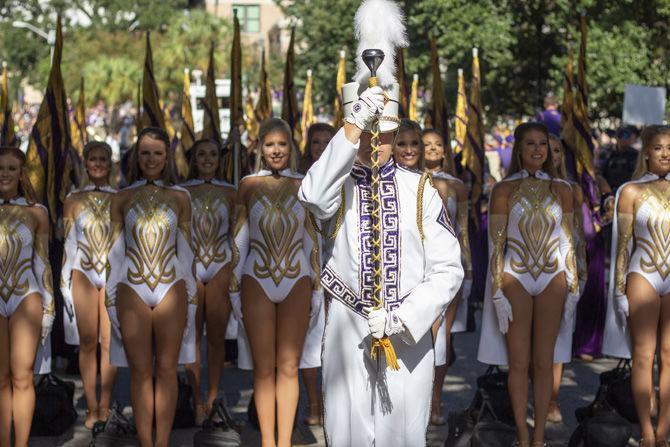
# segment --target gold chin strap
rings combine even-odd
[[[372,192],[372,249],[373,271],[373,296],[375,303],[375,309],[381,309],[384,305],[382,294],[381,232],[381,203],[379,193],[379,150],[380,142],[379,119],[372,126],[371,148],[372,174],[371,186]],[[371,350],[371,355],[372,359],[377,359],[379,349],[384,352],[388,367],[392,370],[396,371],[400,369],[395,351],[391,342],[387,335],[380,339],[373,339]],[[370,87],[377,86],[377,77],[370,77],[369,82]]]

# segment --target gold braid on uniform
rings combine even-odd
[[[318,233],[325,238],[330,240],[334,240],[343,222],[345,201],[346,198],[345,193],[344,184],[340,191],[340,205],[337,211],[335,223],[335,227],[330,234],[325,234],[322,228],[319,228],[315,218],[312,213],[308,213],[311,222],[313,227],[316,231]]]
[[[417,195],[416,214],[416,220],[420,236],[422,241],[425,239],[425,235],[423,227],[423,200],[424,192],[426,181],[428,181],[432,187],[434,186],[433,182],[433,178],[430,173],[424,172],[421,176],[419,183]]]
[[[380,138],[379,123],[378,121],[372,125],[372,135],[371,142],[372,152],[371,156],[372,166],[372,177],[371,181],[372,199],[372,249],[373,271],[373,298],[375,302],[375,309],[381,309],[384,305],[384,300],[382,294],[381,232],[381,205],[379,191],[379,154]],[[395,351],[391,342],[388,336],[385,336],[380,339],[373,339],[371,350],[371,355],[372,359],[376,359],[378,354],[378,350],[382,350],[385,356],[387,364],[391,370],[396,371],[400,369]],[[376,77],[371,77],[369,81],[371,87],[378,85]]]
[[[566,276],[569,281],[568,284],[568,292],[572,294],[577,295],[579,291],[578,276],[577,270],[573,236],[574,226],[573,213],[563,213],[561,221],[562,230],[569,243],[568,246],[569,248],[568,253],[564,254],[565,258],[565,267],[568,273]]]

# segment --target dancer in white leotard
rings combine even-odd
[[[84,426],[90,430],[96,421],[107,419],[116,370],[110,363],[109,355],[111,330],[109,319],[104,302],[105,294],[107,255],[110,248],[110,201],[116,190],[108,185],[112,166],[111,149],[106,143],[94,141],[87,144],[84,149],[84,160],[88,181],[86,186],[69,194],[64,203],[63,215],[64,231],[64,251],[61,275],[61,291],[65,305],[63,316],[66,343],[79,346],[79,364],[87,406],[87,414]],[[100,367],[100,400],[96,396],[97,360],[98,340],[101,346]]]
[[[450,146],[444,144],[443,137],[437,130],[427,129],[422,134],[422,141],[424,145],[425,170],[432,174],[434,184],[444,202],[447,212],[456,232],[461,249],[461,260],[465,275],[462,287],[454,300],[449,306],[439,325],[435,325],[433,329],[435,340],[435,373],[433,391],[431,417],[431,423],[437,425],[443,425],[447,422],[441,414],[441,405],[442,389],[448,366],[454,359],[450,358],[453,351],[451,343],[452,339],[452,334],[465,331],[467,326],[468,306],[468,300],[472,287],[472,264],[468,230],[468,190],[466,185],[456,176],[452,152]]]
[[[142,446],[167,446],[175,412],[177,396],[177,363],[194,363],[195,315],[197,295],[193,254],[191,246],[191,201],[189,193],[185,189],[173,186],[175,178],[172,168],[172,153],[169,149],[169,136],[160,128],[146,128],[139,134],[130,159],[130,186],[112,197],[111,208],[112,247],[108,257],[109,267],[106,303],[112,324],[111,360],[115,365],[130,366],[131,378],[131,399],[139,440]],[[155,416],[155,440],[152,434],[152,427]]]
[[[323,424],[322,393],[317,381],[318,369],[321,365],[321,351],[325,322],[325,305],[320,305],[310,312],[310,321],[299,366],[307,395],[307,415],[304,421],[306,425],[316,425]],[[309,127],[307,134],[307,144],[305,154],[301,161],[300,173],[305,174],[313,163],[317,161],[336,132],[332,126],[326,123],[316,123]],[[324,300],[313,302],[316,304],[322,304]]]
[[[32,189],[24,169],[26,158],[21,149],[10,147],[0,147],[0,347],[0,440],[0,445],[8,446],[13,432],[15,446],[27,446],[35,405],[35,392],[33,382],[33,369],[40,373],[50,372],[44,369],[39,371],[40,367],[48,365],[49,358],[49,337],[54,319],[54,305],[50,263],[48,259],[49,220],[46,208],[34,203]]]
[[[263,122],[260,127],[258,158],[261,166],[257,173],[242,179],[238,193],[235,217],[233,278],[231,282],[231,299],[237,315],[241,317],[248,337],[253,358],[254,396],[260,424],[263,445],[289,446],[298,399],[298,366],[309,321],[311,292],[319,288],[318,276],[320,269],[319,249],[315,231],[306,211],[297,199],[302,176],[290,168],[294,159],[290,128],[281,119],[270,119]],[[275,443],[275,415],[278,439]]]
[[[548,133],[544,125],[537,123],[526,123],[517,127],[512,157],[511,175],[494,187],[489,204],[489,278],[485,300],[478,360],[484,363],[499,365],[509,364],[509,376],[508,383],[517,430],[518,445],[529,446],[529,436],[526,422],[528,395],[528,373],[532,352],[534,411],[535,427],[532,446],[544,446],[544,433],[553,380],[553,363],[570,361],[558,357],[559,350],[555,350],[560,328],[561,336],[572,333],[574,313],[579,295],[573,239],[573,193],[568,183],[554,178],[555,170],[549,155]]]
[[[568,175],[565,163],[565,151],[560,139],[555,135],[549,134],[549,143],[552,162],[556,170],[557,178],[568,181],[573,192],[574,216],[574,226],[573,237],[575,250],[577,273],[579,284],[579,290],[583,292],[587,277],[586,243],[584,237],[582,208],[584,200],[581,186],[575,182],[568,180]],[[553,370],[553,380],[552,393],[547,421],[554,423],[559,423],[563,420],[558,400],[563,371],[563,363],[555,363]],[[558,339],[556,349],[566,352],[562,357],[572,354],[572,333],[568,332]]]
[[[670,129],[666,126],[650,126],[643,131],[642,138],[643,145],[632,181],[621,186],[617,191],[615,220],[613,230],[609,303],[603,347],[604,354],[627,358],[633,357],[631,384],[636,410],[640,421],[641,435],[640,446],[668,446],[667,437],[670,430],[670,385],[670,358],[667,354],[670,349]],[[654,359],[658,350],[660,401],[657,427],[655,432],[652,424],[650,398],[655,393],[653,385],[653,373]]]
[[[223,177],[223,165],[220,161],[220,148],[214,140],[199,140],[189,149],[190,159],[189,180],[182,185],[190,192],[192,200],[192,240],[195,258],[198,293],[198,308],[196,312],[196,362],[185,367],[193,390],[196,423],[200,425],[217,397],[225,359],[225,337],[231,310],[228,292],[230,281],[232,253],[230,239],[232,211],[235,199],[235,190],[233,186],[219,179]],[[200,344],[205,322],[207,326],[207,347],[208,389],[205,403],[203,406],[200,390]]]

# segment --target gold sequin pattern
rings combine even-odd
[[[110,231],[109,227],[111,194],[98,192],[91,192],[86,194],[82,204],[82,212],[85,212],[86,219],[82,224],[82,234],[83,238],[78,238],[77,243],[77,248],[82,251],[81,267],[85,270],[93,270],[102,275],[105,268],[107,255],[111,246]]]
[[[35,253],[43,263],[43,270],[41,274],[42,287],[52,298],[53,296],[53,284],[52,273],[48,256],[48,246],[49,236],[46,234],[39,234],[35,236],[34,247]],[[55,307],[53,297],[44,311],[51,315],[55,315]]]
[[[233,237],[232,242],[232,259],[231,263],[234,269],[240,261],[240,254],[239,249],[235,241],[235,239],[239,234],[248,218],[247,207],[242,204],[235,204],[235,216],[233,220],[234,226],[232,233]],[[237,278],[233,272],[231,275],[231,283],[230,288],[231,292],[238,292],[240,289],[240,278]]]
[[[132,265],[128,270],[127,277],[130,283],[136,285],[146,284],[153,292],[159,284],[171,284],[177,277],[176,267],[172,262],[176,255],[176,247],[175,242],[170,240],[171,232],[171,214],[177,215],[168,205],[173,199],[165,189],[152,186],[139,188],[130,201],[129,209],[134,209],[136,218],[130,231],[133,243],[126,247],[126,252]]]
[[[646,273],[652,273],[657,272],[664,281],[670,273],[670,188],[667,188],[668,182],[654,182],[649,184],[645,190],[641,202],[646,204],[652,208],[647,221],[648,239],[640,235],[636,235],[636,245],[646,253],[648,259],[640,258],[640,268]]]
[[[277,287],[283,279],[295,279],[300,272],[300,262],[298,255],[303,247],[302,239],[295,239],[295,235],[300,227],[300,220],[294,210],[298,201],[295,185],[292,181],[284,181],[279,185],[271,187],[266,183],[254,190],[250,202],[250,209],[260,203],[263,208],[258,224],[262,239],[250,238],[250,250],[257,251],[260,261],[254,261],[253,269],[254,275],[260,279],[271,278]]]
[[[196,258],[206,269],[213,263],[220,263],[226,261],[226,244],[228,240],[227,232],[221,234],[220,230],[227,222],[228,217],[221,214],[220,210],[223,205],[230,213],[232,205],[223,193],[221,188],[210,185],[202,185],[190,189],[193,202],[193,245]]]
[[[567,240],[568,252],[563,254],[565,261],[565,267],[567,271],[566,279],[568,280],[568,289],[569,293],[576,295],[579,288],[575,254],[574,252],[573,229],[574,231],[573,214],[571,213],[563,213],[561,221],[561,226],[564,236]]]
[[[495,296],[496,292],[502,289],[502,278],[504,270],[504,253],[507,236],[507,215],[499,215],[491,214],[489,221],[489,235],[491,251],[490,256],[490,269],[492,281],[492,295]]]
[[[617,291],[616,295],[621,296],[626,294],[626,279],[630,263],[630,259],[633,233],[633,216],[630,214],[625,214],[619,213],[617,216],[617,238],[615,276],[615,286]]]
[[[9,205],[11,206],[0,206],[0,296],[6,303],[13,295],[23,296],[29,291],[29,279],[25,274],[31,267],[31,258],[20,259],[23,246],[23,242],[18,231],[19,227],[23,225],[29,228],[29,222],[28,215],[22,207]]]
[[[468,201],[458,202],[457,216],[458,224],[458,238],[461,249],[463,267],[465,271],[472,271],[472,260],[468,232]]]
[[[311,213],[307,212],[310,218],[306,219],[304,224],[305,230],[312,243],[312,248],[310,252],[310,262],[312,270],[315,272],[315,280],[313,286],[313,290],[320,290],[320,282],[321,264],[318,237],[315,228],[312,223],[314,221]]]
[[[550,182],[540,180],[526,179],[521,181],[518,187],[511,197],[509,206],[512,211],[516,205],[520,206],[518,225],[521,240],[509,236],[507,241],[508,249],[516,254],[516,258],[510,259],[510,268],[517,274],[529,274],[536,280],[542,273],[553,274],[559,269],[559,261],[555,254],[559,247],[560,239],[554,236],[554,231],[558,223],[550,210],[551,206],[555,205],[554,201],[546,199],[550,197],[555,197],[550,187]]]

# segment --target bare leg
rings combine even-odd
[[[99,307],[98,297],[99,293],[97,289],[84,274],[77,270],[72,271],[72,292],[80,341],[79,354],[79,365],[87,407],[87,413],[84,425],[87,429],[91,429],[94,423],[99,419],[98,410],[98,402],[96,390]]]
[[[10,363],[10,343],[9,322],[7,318],[0,316],[0,447],[10,447],[10,440],[12,416],[12,391]]]
[[[207,285],[205,291],[205,316],[207,323],[207,340],[208,376],[207,409],[211,408],[218,395],[219,385],[224,370],[225,356],[225,338],[228,322],[232,309],[228,293],[231,269],[229,265],[217,272],[213,279]]]
[[[185,365],[186,374],[193,391],[193,402],[195,413],[196,424],[201,424],[205,416],[205,411],[202,403],[201,390],[201,354],[200,356],[201,341],[204,329],[205,297],[205,285],[198,281],[197,283],[198,303],[195,316],[196,333],[195,334],[195,363]]]
[[[276,331],[277,349],[276,353],[277,365],[276,393],[277,397],[277,419],[278,447],[290,447],[292,431],[299,397],[298,368],[304,342],[309,322],[309,313],[311,292],[309,278],[304,276],[296,283],[286,299],[277,305],[277,326]]]
[[[152,335],[152,311],[131,288],[122,283],[118,285],[117,297],[117,308],[124,346],[130,370],[130,394],[134,417],[139,441],[142,447],[153,447],[152,430],[154,414],[153,358]]]
[[[553,384],[553,366],[554,350],[561,323],[566,293],[566,282],[564,273],[557,274],[542,292],[534,298],[533,327],[532,338],[533,394],[535,426],[533,436],[533,441],[544,441],[545,428]]]
[[[110,351],[111,325],[105,305],[105,289],[99,290],[98,305],[99,319],[100,341],[101,354],[100,363],[100,368],[101,384],[100,397],[98,405],[98,416],[100,420],[106,420],[108,416],[111,399],[117,370],[116,366],[111,365],[110,360]]]
[[[528,375],[530,360],[533,303],[533,299],[518,281],[508,274],[503,274],[503,293],[511,303],[513,315],[513,320],[509,325],[509,329],[506,335],[506,340],[508,355],[509,372],[508,377],[508,388],[512,405],[517,434],[517,440],[527,442],[529,438],[528,430],[526,421],[528,400]]]
[[[40,294],[34,293],[24,299],[9,320],[10,344],[10,362],[12,386],[12,412],[14,424],[15,447],[24,447],[28,445],[30,431],[35,405],[35,392],[33,382],[33,367],[38,345],[40,341],[42,314],[42,306]]]
[[[183,281],[178,281],[166,294],[161,302],[152,312],[152,321],[156,351],[155,410],[156,428],[155,447],[167,447],[174,419],[178,394],[177,373],[177,367],[180,349],[186,323],[187,311],[187,302],[185,286]]]
[[[555,363],[553,366],[553,379],[552,392],[550,400],[550,404],[547,419],[549,422],[553,422],[558,423],[562,421],[562,416],[558,402],[558,396],[562,379],[563,369],[563,364],[559,363]]]
[[[448,307],[445,313],[445,320],[446,328],[445,332],[446,340],[445,346],[447,358],[447,364],[435,367],[435,372],[434,376],[431,414],[430,419],[432,424],[443,425],[445,422],[441,414],[441,404],[442,390],[444,382],[448,369],[451,338],[451,332],[456,316],[458,307],[461,301],[461,297],[460,292]],[[435,337],[437,336],[437,332],[435,332]]]
[[[629,304],[629,321],[633,351],[633,359],[631,375],[631,385],[635,404],[640,423],[642,437],[646,439],[652,439],[654,435],[650,412],[650,397],[653,391],[652,380],[652,374],[657,341],[657,329],[659,325],[659,319],[661,312],[661,302],[658,295],[651,285],[640,275],[636,273],[630,273],[627,277],[627,283],[626,287]]]
[[[660,351],[659,362],[661,366],[659,369],[660,377],[659,383],[660,393],[660,406],[656,435],[657,440],[666,440],[670,426],[670,295],[666,295],[661,298],[660,344]]]
[[[318,386],[317,373],[319,368],[305,368],[300,370],[306,389],[308,400],[308,414],[305,420],[305,425],[319,425],[322,413],[321,408],[321,394]]]
[[[243,275],[241,284],[243,321],[251,348],[254,366],[253,372],[254,396],[260,427],[263,447],[275,447],[276,387],[275,379],[276,359],[275,349],[276,343],[276,305],[268,298],[260,285],[251,277]]]

